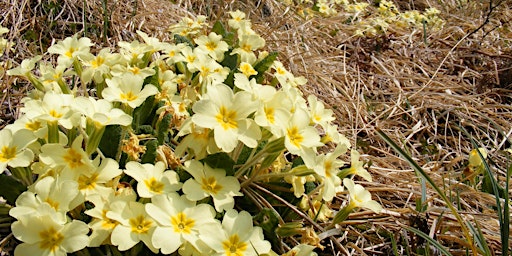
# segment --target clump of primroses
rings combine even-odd
[[[366,208],[378,213],[382,208],[361,185],[354,183],[354,177],[372,180],[358,154],[333,123],[334,114],[314,95],[304,96],[298,88],[308,82],[305,78],[293,76],[277,58],[277,53],[264,52],[265,40],[251,29],[251,24],[240,11],[231,12],[226,28],[220,21],[210,27],[204,16],[186,18],[170,28],[174,40],[165,42],[138,31],[141,41],[119,42],[116,49],[105,48],[93,53],[93,43],[86,37],[69,37],[51,46],[47,55],[24,60],[19,66],[8,71],[8,75],[26,78],[35,88],[22,100],[21,117],[0,131],[0,157],[1,173],[27,189],[11,201],[12,233],[19,242],[14,255],[63,255],[82,250],[106,253],[130,251],[131,255],[144,251],[164,254],[197,255],[312,255],[321,242],[309,238],[316,237],[314,227],[300,224],[297,215],[289,214],[275,198],[296,198],[294,204],[326,229],[334,227],[356,208]],[[281,246],[286,236],[297,236],[295,243]],[[352,162],[346,163],[339,158],[349,152]],[[334,199],[343,209],[330,209]],[[350,195],[336,194],[346,188]],[[43,61],[55,55],[54,62]]]

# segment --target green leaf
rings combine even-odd
[[[226,33],[227,32],[223,24],[219,21],[215,22],[215,23],[212,28],[212,32],[216,33],[216,34],[224,36]]]
[[[238,54],[231,55],[231,51],[227,51],[224,55],[224,58],[220,64],[223,66],[228,67],[229,67],[231,71],[236,70],[238,66],[239,57]]]
[[[279,245],[280,241],[278,237],[276,232],[275,232],[278,227],[279,221],[279,217],[276,212],[271,209],[267,208],[265,208],[260,210],[258,214],[253,219],[256,225],[262,228],[265,238],[271,242],[273,246],[278,245]]]
[[[451,253],[437,241],[433,239],[428,235],[423,232],[422,231],[415,228],[406,226],[401,226],[406,230],[416,234],[417,235],[423,238],[431,244],[436,248],[442,253],[446,255],[451,256]]]
[[[156,140],[150,140],[145,144],[146,148],[146,152],[142,155],[141,159],[141,163],[154,163],[156,158],[157,154],[156,150],[158,145],[158,141]]]
[[[121,136],[123,128],[119,125],[110,125],[106,127],[101,140],[99,144],[99,148],[105,157],[107,157],[115,159],[116,157],[119,146],[121,140]]]
[[[191,47],[194,48],[194,44],[186,37],[182,36],[178,34],[174,34],[174,39],[176,44],[183,43],[187,44]]]
[[[160,90],[161,90],[160,86],[159,77],[159,68],[156,64],[155,67],[153,69],[155,70],[155,74],[146,78],[143,83],[144,85],[151,84],[158,88]]]
[[[132,124],[134,129],[136,130],[139,125],[146,124],[147,120],[154,114],[155,97],[153,96],[149,96],[151,97],[146,98],[142,105],[136,108],[133,113],[134,119],[133,123]]]
[[[274,161],[281,155],[281,152],[277,152],[279,153],[275,153],[267,155],[263,160],[259,168],[261,169],[265,169],[271,166]]]
[[[10,205],[14,205],[16,200],[20,194],[27,190],[27,187],[11,176],[4,175],[0,175],[0,184],[2,184],[0,187],[0,196],[2,196]]]
[[[212,168],[216,168],[223,169],[225,170],[227,175],[233,175],[234,173],[233,167],[235,163],[230,157],[227,153],[221,152],[215,154],[207,156],[207,157],[201,160],[204,164],[206,164]]]
[[[258,83],[262,82],[264,77],[264,73],[267,71],[277,58],[278,54],[278,52],[271,52],[264,58],[260,61],[258,62],[254,65],[254,69],[258,72],[258,74],[254,76],[249,77],[251,78],[255,78]]]
[[[158,124],[157,129],[157,135],[158,145],[160,145],[164,144],[166,137],[168,133],[169,129],[172,119],[173,115],[169,113],[168,113],[164,115],[164,116],[160,121]]]

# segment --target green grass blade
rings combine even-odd
[[[407,226],[401,226],[408,231],[413,233],[421,237],[431,244],[442,253],[445,255],[450,256],[451,256],[451,253],[443,246],[437,241],[433,239],[425,233],[415,228]]]
[[[503,225],[501,230],[502,248],[502,255],[509,255],[510,249],[508,246],[509,245],[510,235],[510,199],[508,191],[510,191],[510,181],[512,173],[512,163],[507,170],[507,174],[505,186],[505,190],[506,192],[504,198],[505,204],[504,202],[503,217]]]
[[[478,223],[476,223],[477,227],[475,230],[475,227],[469,222],[467,222],[467,225],[470,229],[476,239],[475,240],[478,246],[481,250],[484,256],[490,256],[492,255],[490,249],[482,232]]]
[[[508,255],[509,227],[510,220],[508,202],[507,198],[509,198],[508,194],[508,190],[510,177],[510,170],[507,171],[506,189],[504,194],[505,204],[503,208],[501,207],[500,196],[497,180],[496,180],[488,163],[484,158],[479,149],[477,152],[484,165],[484,169],[490,180],[495,198],[498,216],[500,227],[500,232],[502,247],[502,255]],[[479,146],[467,131],[465,128],[459,125],[459,127],[467,137],[469,137],[472,144],[474,148],[478,148]]]
[[[410,156],[382,131],[379,129],[375,130],[383,140],[397,152],[400,156],[406,160],[417,173],[421,174],[426,181],[430,184],[442,199],[460,224],[465,237],[467,241],[471,246],[472,251],[475,253],[476,249],[474,246],[472,237],[468,228],[465,224],[465,222],[460,215],[446,195],[434,182],[430,177]]]

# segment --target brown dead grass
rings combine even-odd
[[[471,1],[458,8],[459,1],[449,0],[440,5],[436,1],[394,1],[405,10],[414,2],[416,8],[437,7],[446,23],[441,31],[428,31],[427,45],[423,41],[423,31],[392,28],[385,36],[370,38],[352,37],[354,27],[344,23],[343,15],[302,19],[291,9],[275,0],[259,1],[174,1],[142,0],[109,2],[107,15],[112,24],[107,37],[103,37],[104,15],[100,0],[88,1],[84,9],[83,1],[74,0],[54,1],[41,1],[46,3],[59,2],[62,8],[52,9],[35,1],[10,0],[0,3],[0,24],[11,29],[9,39],[15,43],[14,50],[5,58],[16,66],[22,59],[41,53],[54,41],[84,30],[84,15],[90,36],[101,46],[111,46],[120,40],[132,40],[137,28],[165,40],[170,36],[165,30],[184,16],[203,14],[213,21],[226,18],[228,10],[240,9],[248,13],[254,27],[267,41],[267,51],[280,51],[279,57],[294,74],[305,76],[309,82],[303,89],[305,94],[315,94],[336,112],[338,126],[370,163],[374,182],[361,182],[386,209],[379,216],[365,211],[352,214],[346,222],[339,226],[338,233],[320,234],[321,238],[332,234],[331,239],[325,239],[325,254],[392,255],[390,235],[397,241],[399,253],[406,254],[406,248],[421,245],[418,238],[404,230],[403,226],[413,226],[436,238],[455,255],[465,255],[468,246],[461,232],[460,225],[432,188],[427,187],[428,209],[424,212],[416,212],[416,201],[421,195],[421,186],[415,173],[376,133],[377,128],[385,132],[399,144],[407,148],[413,157],[447,193],[451,195],[465,220],[479,223],[490,246],[499,255],[500,241],[497,214],[492,207],[495,203],[492,196],[462,182],[465,178],[463,172],[471,146],[469,139],[459,130],[458,125],[464,127],[482,146],[487,148],[495,170],[502,178],[509,163],[502,151],[511,146],[512,58],[510,47],[512,40],[510,2],[505,2],[492,13],[485,26],[473,33],[486,19],[488,12],[488,1]],[[26,90],[26,82],[3,76],[1,82],[1,118],[4,123],[12,122],[17,115],[18,101]]]

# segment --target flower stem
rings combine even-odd
[[[28,167],[18,167],[10,169],[10,171],[13,175],[15,177],[22,181],[23,184],[27,186],[31,185],[33,183],[32,176],[32,172],[30,168]]]
[[[47,123],[48,131],[48,143],[59,143],[59,131],[58,122],[56,121],[52,121]]]

